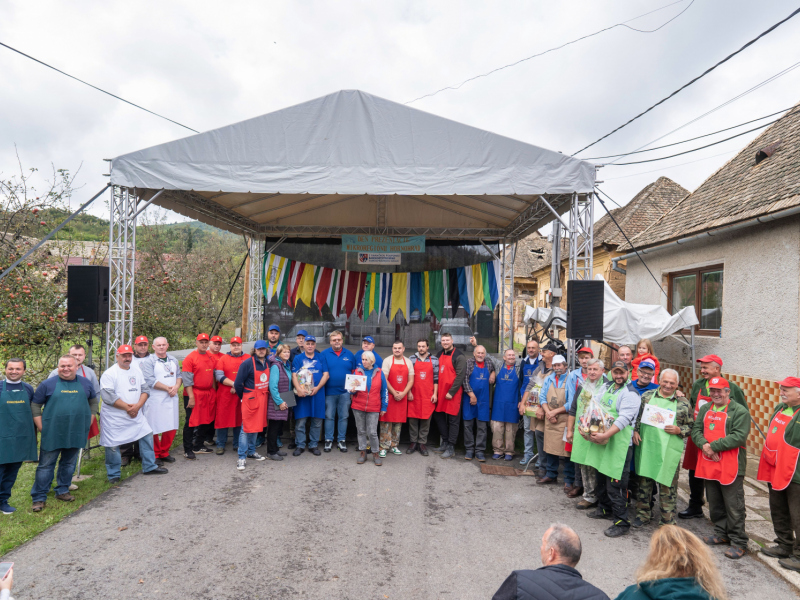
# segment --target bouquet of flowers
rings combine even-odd
[[[601,403],[598,395],[593,395],[590,401],[586,404],[582,413],[579,418],[579,431],[585,438],[592,433],[604,433],[614,424],[615,419]]]
[[[297,379],[301,389],[307,394],[305,395],[311,395],[314,387],[313,375],[308,366],[304,364],[302,368],[296,372]]]
[[[536,409],[539,405],[539,396],[544,382],[545,376],[541,373],[537,373],[531,377],[529,384],[530,395],[528,397],[525,408],[525,415],[531,417],[536,417]]]

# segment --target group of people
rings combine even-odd
[[[466,460],[485,461],[490,428],[493,460],[514,460],[516,432],[522,424],[524,445],[523,465],[537,459],[538,485],[556,484],[562,476],[565,492],[591,518],[611,521],[604,534],[615,538],[652,522],[656,494],[660,503],[659,525],[676,525],[676,518],[700,517],[706,500],[715,531],[705,543],[729,546],[724,556],[740,559],[746,552],[744,477],[751,418],[742,389],[721,376],[722,359],[712,354],[699,359],[701,378],[694,382],[688,397],[681,392],[678,372],[662,368],[648,340],[618,349],[618,359],[607,369],[588,346],[577,350],[578,368],[570,372],[557,346],[530,340],[521,359],[509,348],[498,365],[473,338],[472,357],[454,347],[452,336],[443,331],[439,353],[432,355],[427,340],[418,340],[415,354],[406,358],[404,344],[397,340],[385,360],[374,352],[374,340],[368,335],[355,355],[343,346],[342,332],[330,333],[330,347],[320,352],[315,337],[300,330],[295,349],[280,341],[280,327],[271,324],[265,340],[256,341],[252,355],[244,354],[240,337],[230,338],[230,351],[222,354],[220,336],[197,335],[196,348],[180,363],[168,354],[169,343],[162,336],[150,342],[144,335],[116,349],[116,363],[99,378],[84,366],[85,349],[77,344],[59,360],[57,369],[34,390],[24,379],[26,363],[17,357],[6,362],[0,406],[0,459],[0,510],[7,515],[16,510],[7,503],[21,463],[39,460],[31,493],[34,513],[43,510],[55,475],[55,499],[72,502],[71,480],[79,452],[99,428],[109,482],[119,481],[126,454],[139,453],[144,474],[164,474],[179,422],[179,393],[182,386],[186,417],[183,433],[184,457],[193,461],[198,453],[224,454],[231,427],[238,470],[246,470],[247,460],[284,460],[281,436],[291,413],[294,423],[293,456],[337,449],[347,453],[346,434],[350,410],[356,424],[359,465],[371,454],[376,466],[389,454],[400,455],[399,440],[402,424],[408,423],[410,443],[405,453],[427,455],[431,419],[435,420],[441,443],[432,450],[445,459],[453,457],[462,428]],[[771,419],[757,477],[770,484],[770,503],[778,544],[763,551],[791,570],[800,570],[800,474],[797,469],[800,441],[797,416],[800,405],[800,378],[789,377],[780,382],[781,401]],[[688,509],[676,513],[678,476],[681,465],[689,471],[690,497]],[[586,414],[599,409],[602,419]],[[266,442],[266,458],[257,451]],[[42,437],[37,453],[37,431]]]

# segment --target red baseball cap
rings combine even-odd
[[[143,336],[139,336],[135,339],[134,344],[145,343],[149,343],[149,341],[147,337],[142,335]]]
[[[218,342],[222,343],[223,341],[223,340],[220,336],[216,335],[216,336],[211,337],[210,341],[214,342]]]
[[[241,337],[235,336],[230,339],[230,343],[242,343],[242,341]]]
[[[199,341],[206,340],[204,341],[209,341],[209,337],[208,334],[204,333],[200,333],[197,337],[196,340]]]
[[[122,345],[118,347],[116,354],[133,354],[134,352],[133,348],[129,345]]]
[[[788,387],[796,387],[800,388],[800,378],[796,377],[788,377],[777,383],[781,386]]]
[[[730,389],[730,384],[726,379],[719,377],[714,377],[709,380],[708,388],[717,389]]]
[[[719,356],[715,355],[706,355],[695,362],[701,363],[705,363],[714,362],[722,366],[723,362]]]
[[[588,353],[592,356],[594,356],[593,351],[590,347],[581,347],[577,352],[578,354],[583,353]]]

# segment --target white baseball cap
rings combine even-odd
[[[565,363],[567,362],[565,358],[561,355],[557,355],[553,357],[552,362],[554,364]]]

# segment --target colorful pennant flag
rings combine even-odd
[[[478,310],[484,303],[484,292],[481,265],[477,264],[467,268],[472,270],[473,290],[473,302],[472,306],[473,310],[473,314],[476,314]]]
[[[391,297],[390,320],[393,320],[400,309],[407,323],[408,322],[409,314],[408,298],[409,286],[408,277],[409,273],[393,273],[392,278]]]
[[[271,301],[273,297],[278,291],[280,287],[282,277],[289,261],[283,257],[279,257],[273,254],[267,254],[262,262],[264,270],[262,280],[262,288],[267,304]]]

